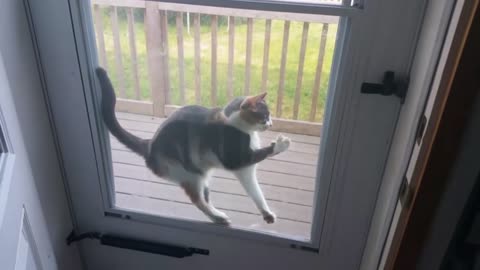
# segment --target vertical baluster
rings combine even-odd
[[[218,16],[216,15],[212,15],[211,20],[211,100],[212,106],[216,106],[217,102],[217,26]]]
[[[176,15],[176,21],[177,37],[178,55],[179,81],[180,101],[181,105],[185,105],[185,92],[184,65],[184,51],[183,30],[183,17],[182,12],[177,12]]]
[[[187,32],[189,36],[190,34],[190,12],[187,12],[186,23],[187,21]]]
[[[253,23],[253,19],[248,17],[247,22],[247,33],[246,48],[246,52],[245,73],[245,86],[244,93],[245,95],[249,95],[250,91],[250,85],[251,69],[251,65],[252,45],[252,41]]]
[[[127,12],[128,28],[130,54],[134,83],[134,87],[135,97],[138,101],[140,98],[140,91],[138,69],[137,51],[136,48],[135,21],[133,12],[133,8],[128,8]]]
[[[271,21],[272,20],[268,19],[266,21],[265,28],[264,49],[263,58],[262,79],[262,83],[261,88],[262,92],[266,92],[267,90],[268,71],[269,53],[270,46],[271,26]]]
[[[117,6],[113,6],[111,14],[112,28],[114,43],[115,58],[116,68],[116,77],[118,81],[119,96],[125,99],[126,95],[125,82],[125,77],[122,58],[120,38],[119,34],[118,17]]]
[[[170,83],[169,56],[168,33],[168,19],[166,10],[160,10],[160,23],[161,35],[162,47],[161,51],[162,55],[162,64],[163,64],[160,76],[164,76],[165,99],[166,104],[171,104],[171,90]]]
[[[104,36],[104,32],[103,19],[101,11],[99,5],[94,5],[94,20],[95,28],[97,36],[98,47],[99,61],[101,66],[105,68],[106,68],[106,62],[107,64]]]
[[[310,112],[310,116],[309,121],[314,121],[315,120],[316,110],[317,107],[319,90],[321,81],[322,71],[324,60],[325,51],[328,32],[328,24],[324,23],[322,27],[322,33],[320,41],[319,51],[318,55],[316,72],[313,90],[312,93],[312,102]]]
[[[276,116],[281,118],[282,114],[283,97],[285,85],[285,74],[286,64],[288,49],[289,31],[290,29],[290,21],[285,21],[284,24],[284,29],[282,47],[281,63],[280,70],[279,88],[278,91],[277,101]]]
[[[301,90],[303,77],[303,73],[305,56],[307,41],[308,37],[309,23],[305,21],[303,25],[302,36],[299,60],[296,89],[295,95],[293,113],[293,119],[298,119],[299,105],[300,104]]]
[[[195,46],[194,52],[195,56],[195,99],[197,104],[201,104],[201,72],[200,65],[201,67],[200,58],[200,14],[195,14],[194,19],[194,48]]]
[[[233,88],[234,76],[233,72],[234,60],[234,56],[235,28],[235,17],[231,16],[228,18],[229,22],[229,48],[228,63],[227,94],[229,100],[233,99]]]

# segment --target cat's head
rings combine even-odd
[[[256,131],[264,131],[271,127],[273,123],[270,116],[270,112],[266,103],[265,100],[267,94],[266,92],[255,96],[249,96],[244,99],[240,106],[240,116],[243,120],[252,125],[252,129]]]

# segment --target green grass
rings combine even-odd
[[[312,91],[315,77],[322,24],[310,23],[305,59],[299,113],[299,120],[308,120],[312,101]],[[291,22],[286,66],[284,98],[282,109],[282,118],[292,118],[297,78],[303,22]],[[277,93],[279,86],[279,79],[283,34],[283,21],[273,20],[272,25],[267,89],[268,95],[268,103],[272,112],[276,111]],[[228,28],[224,25],[218,25],[217,66],[217,100],[219,107],[228,103],[227,94],[228,38]],[[250,94],[260,92],[262,73],[265,20],[254,20],[253,31]],[[211,106],[211,38],[210,27],[202,24],[201,29],[201,95],[202,105]],[[245,23],[237,22],[235,30],[234,77],[234,96],[241,96],[244,92],[246,37],[247,28]],[[322,75],[315,121],[322,121],[335,43],[337,25],[329,25]],[[150,100],[150,89],[148,77],[146,47],[144,26],[142,18],[136,18],[135,27],[138,68],[142,100]],[[184,28],[185,90],[187,104],[195,104],[194,51],[193,22],[189,34],[185,23]],[[169,69],[171,104],[180,104],[180,96],[179,89],[176,26],[170,22],[168,35],[169,53]],[[127,23],[124,16],[119,16],[120,39],[122,51],[122,57],[126,88],[128,98],[134,98],[133,76],[128,37]],[[103,23],[104,27],[104,35],[107,58],[107,68],[111,74],[114,86],[118,88],[118,78],[115,72],[115,57],[110,17],[104,9]]]

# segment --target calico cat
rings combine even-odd
[[[251,136],[238,128],[229,124],[221,109],[210,109],[199,106],[185,106],[178,110],[163,122],[152,139],[140,139],[121,127],[115,115],[116,98],[112,84],[105,70],[97,67],[96,72],[101,86],[102,95],[101,108],[103,120],[110,131],[118,140],[130,149],[144,158],[148,168],[158,176],[178,183],[197,207],[214,222],[227,225],[231,222],[226,214],[216,209],[210,202],[208,185],[209,175],[213,168],[221,168],[236,172],[241,172],[243,168],[248,168],[270,156],[286,151],[291,141],[283,136],[278,136],[276,140],[266,147],[252,149]]]

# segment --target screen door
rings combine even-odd
[[[361,256],[395,124],[401,105],[399,97],[361,94],[360,89],[363,82],[381,83],[386,70],[394,71],[398,77],[407,77],[421,19],[423,1],[301,1],[146,1],[108,0],[72,1],[60,5],[31,3],[36,34],[61,148],[64,165],[79,230],[111,232],[139,238],[210,249],[224,255],[216,259],[236,258],[236,251],[248,247],[266,256],[279,257],[293,247],[298,255],[284,257],[304,265],[345,267],[356,265]],[[209,107],[223,107],[236,97],[253,96],[264,92],[274,124],[269,130],[257,132],[263,145],[267,145],[280,134],[291,138],[290,149],[259,163],[257,171],[258,181],[268,204],[277,217],[275,223],[267,224],[234,175],[226,170],[214,170],[209,187],[212,203],[231,218],[231,226],[214,225],[195,207],[176,184],[155,176],[145,167],[144,162],[109,134],[101,119],[99,110],[100,92],[93,70],[98,66],[104,67],[112,80],[117,94],[116,114],[122,126],[137,137],[151,138],[160,124],[182,106],[194,104]],[[63,36],[63,45],[58,49],[52,38],[53,32]],[[346,261],[339,258],[340,253],[351,255],[354,259]],[[232,252],[216,250],[223,245],[232,246]],[[58,11],[46,16],[48,5]]]
[[[234,174],[224,170],[215,170],[209,182],[210,198],[215,206],[229,215],[233,224],[243,229],[309,241],[311,237],[316,175],[329,82],[336,44],[339,16],[313,15],[228,8],[147,2],[133,2],[130,6],[121,1],[108,4],[92,1],[91,11],[93,15],[99,64],[109,72],[120,100],[116,108],[120,123],[132,133],[146,139],[152,138],[161,123],[183,105],[200,105],[208,107],[224,107],[236,98],[267,92],[266,101],[275,120],[270,130],[257,132],[263,145],[267,146],[281,134],[292,139],[292,145],[288,152],[270,158],[258,165],[258,180],[272,211],[278,216],[273,224],[266,223]],[[148,214],[189,220],[208,221],[207,217],[193,206],[183,190],[175,184],[154,175],[145,167],[143,160],[110,135],[110,143],[114,180],[110,187],[114,190],[114,205],[119,208]]]

